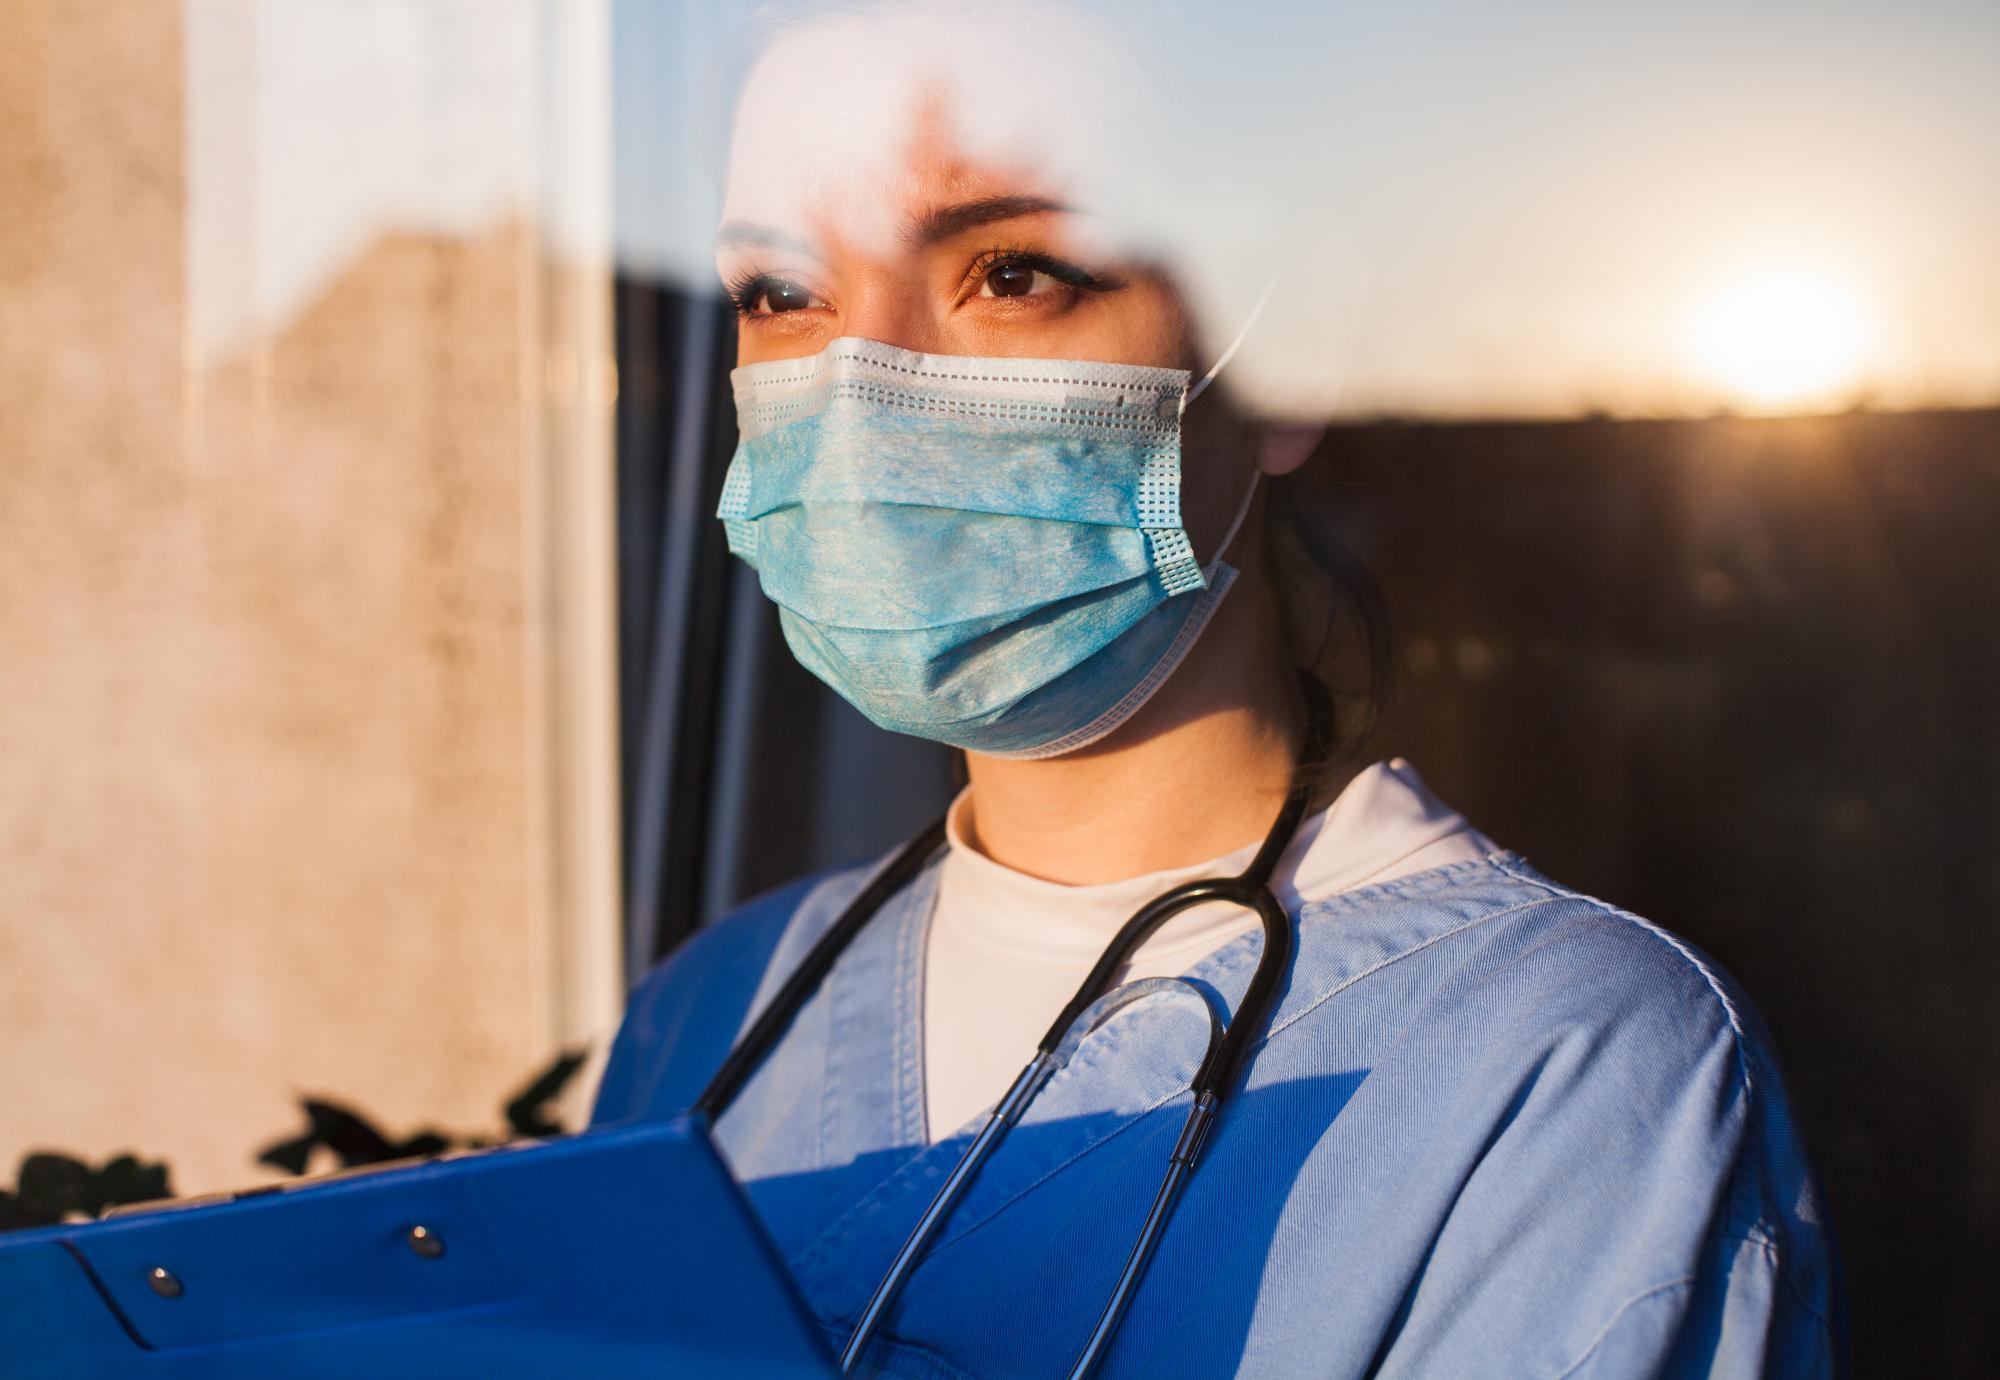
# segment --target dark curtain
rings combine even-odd
[[[2000,410],[1795,418],[1341,426],[1328,437],[1318,471],[1348,542],[1384,583],[1402,648],[1402,684],[1373,754],[1406,753],[1443,798],[1559,880],[1637,912],[1702,946],[1740,979],[1771,1028],[1846,1259],[1858,1376],[1970,1376],[2000,1374],[2000,1005],[2000,588],[1993,535],[2000,532]]]
[[[635,981],[686,936],[744,898],[804,874],[872,857],[922,828],[948,801],[952,767],[946,748],[881,732],[795,664],[753,571],[729,555],[715,509],[736,436],[727,376],[734,352],[734,327],[725,306],[657,281],[627,276],[616,284],[616,343],[621,383],[617,414],[622,816],[628,980]]]

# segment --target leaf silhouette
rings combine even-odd
[[[320,1143],[317,1131],[308,1130],[305,1134],[268,1145],[257,1154],[255,1162],[282,1170],[296,1176],[306,1174],[312,1150]]]
[[[361,1112],[340,1103],[310,1096],[299,1101],[307,1122],[303,1132],[271,1142],[258,1151],[254,1161],[296,1176],[307,1173],[314,1151],[324,1144],[348,1168],[408,1158],[431,1157],[455,1147],[483,1150],[516,1138],[547,1138],[564,1133],[550,1106],[586,1062],[587,1049],[566,1050],[515,1092],[503,1107],[507,1133],[453,1135],[428,1127],[400,1140],[393,1139]],[[169,1168],[164,1162],[148,1163],[129,1153],[116,1156],[97,1168],[71,1155],[45,1151],[30,1154],[21,1161],[14,1190],[0,1189],[0,1231],[56,1224],[73,1215],[99,1216],[111,1206],[172,1197]]]
[[[0,1231],[17,1227],[53,1225],[73,1215],[100,1216],[107,1207],[172,1196],[167,1167],[162,1163],[145,1164],[130,1154],[117,1156],[98,1169],[73,1156],[46,1151],[27,1154],[20,1163],[15,1193],[0,1192]]]
[[[339,1104],[308,1098],[302,1103],[318,1141],[334,1151],[345,1167],[377,1163],[396,1157],[396,1147],[364,1116]]]
[[[556,1098],[585,1061],[586,1054],[583,1049],[565,1050],[545,1069],[522,1088],[505,1106],[504,1113],[508,1123],[515,1135],[526,1138],[542,1138],[562,1134],[562,1126],[546,1113],[547,1105]]]
[[[396,1159],[433,1156],[451,1148],[454,1142],[448,1137],[435,1131],[423,1131],[394,1146],[389,1158]]]
[[[111,1206],[163,1199],[172,1196],[167,1166],[163,1163],[145,1164],[130,1154],[123,1154],[107,1162],[102,1168],[91,1173],[85,1183],[83,1210],[98,1217]]]
[[[52,1223],[62,1220],[69,1212],[82,1212],[89,1172],[85,1164],[70,1156],[48,1152],[25,1155],[21,1163],[18,1178],[18,1193],[26,1212],[42,1221]]]

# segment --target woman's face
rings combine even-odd
[[[1030,180],[939,156],[912,158],[907,179],[892,193],[899,229],[885,244],[859,244],[829,215],[799,226],[776,225],[733,203],[718,238],[717,268],[739,314],[738,363],[745,364],[816,354],[837,336],[862,337],[933,354],[1056,358],[1184,367],[1191,362],[1186,322],[1178,301],[1157,275],[1093,255],[1078,231],[1079,214]]]
[[[816,355],[837,337],[860,337],[930,354],[1070,359],[1194,369],[1197,364],[1190,315],[1164,272],[1121,253],[1084,198],[1023,161],[970,153],[954,135],[952,101],[934,85],[856,116],[871,97],[865,63],[844,67],[817,44],[781,43],[757,63],[741,98],[716,249],[716,270],[739,315],[738,364]],[[1186,414],[1183,450],[1183,513],[1199,555],[1212,552],[1243,494],[1250,472],[1241,423],[1211,394]]]
[[[800,102],[795,56],[782,45],[757,65],[742,97],[716,254],[716,268],[740,315],[738,362],[744,364],[815,354],[837,336],[863,337],[926,353],[1082,359],[1186,368],[1191,361],[1188,323],[1178,298],[1158,272],[1107,258],[1108,239],[1070,193],[1027,167],[969,155],[951,134],[951,102],[935,88],[912,92],[904,111],[855,121],[846,140],[817,138],[803,128],[823,102]]]

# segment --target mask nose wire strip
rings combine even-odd
[[[1206,389],[1239,350],[1267,304],[1280,278],[1279,270],[1274,269],[1267,278],[1251,310],[1240,329],[1209,370],[1183,395],[1180,410],[1184,413],[1187,406]]]

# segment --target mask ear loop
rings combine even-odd
[[[1182,395],[1178,415],[1184,415],[1187,408],[1214,380],[1239,350],[1267,304],[1280,278],[1280,271],[1275,269],[1269,275],[1251,310],[1233,339],[1204,376]],[[1204,582],[1212,582],[1226,552],[1242,527],[1257,489],[1262,472],[1253,466],[1252,477],[1224,537],[1203,571]]]
[[[1182,397],[1179,411],[1184,414],[1186,409],[1213,381],[1239,350],[1267,304],[1280,278],[1280,270],[1274,269],[1269,275],[1252,308],[1236,335],[1207,372]]]
[[[1203,570],[1204,580],[1213,583],[1219,568],[1224,564],[1222,559],[1244,523],[1261,478],[1261,471],[1253,466],[1252,477],[1226,533],[1210,560]]]

